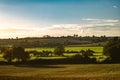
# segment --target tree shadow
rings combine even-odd
[[[39,64],[41,65],[38,64],[34,65],[36,64],[31,65],[33,64],[24,64],[22,65],[15,65],[13,66],[19,67],[23,67],[36,68],[66,68],[64,66],[54,65],[43,65]]]

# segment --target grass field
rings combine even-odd
[[[66,52],[67,50],[72,51],[78,51],[90,49],[94,51],[95,52],[97,53],[94,53],[94,57],[98,60],[96,61],[101,61],[105,59],[107,57],[102,54],[103,50],[103,47],[102,46],[98,47],[92,46],[94,47],[90,46],[92,47],[88,47],[84,46],[86,47],[82,46],[83,47],[79,46],[69,46],[65,47]],[[43,50],[53,51],[52,52],[54,51],[54,48],[27,48],[24,50],[28,51],[32,51],[37,50],[35,51],[41,52]],[[64,57],[40,57],[43,59],[49,59],[62,58],[66,58]],[[64,53],[64,55],[70,57],[76,54],[72,53],[67,54],[69,53]],[[103,59],[99,59],[99,57],[103,57]],[[34,59],[33,57],[32,59]]]
[[[102,52],[103,51],[103,47],[83,47],[75,46],[73,47],[65,47],[65,50],[70,50],[77,51],[90,49],[96,52]],[[54,51],[54,48],[46,48],[42,47],[44,48],[27,48],[24,50],[29,51],[34,51],[35,50],[39,52],[43,50]]]
[[[120,64],[64,64],[52,65],[34,64],[35,65],[31,64],[27,65],[0,65],[0,80],[120,80]],[[90,49],[96,52],[97,53],[94,53],[96,58],[102,56],[103,47],[81,47],[77,46],[75,47],[65,47],[65,51],[66,50],[80,51],[81,49],[85,50]],[[40,52],[40,51],[45,50],[52,51],[55,49],[53,48],[28,48],[24,49],[27,51],[31,51],[36,50]],[[65,56],[55,56],[51,57],[39,57],[42,59],[54,59],[65,58]],[[64,53],[64,55],[68,56],[72,56],[75,54],[73,53]],[[35,59],[34,57],[31,58]]]
[[[28,51],[32,51],[37,50],[35,51],[41,52],[42,50],[53,51],[54,51],[54,48],[50,48],[42,47],[44,48],[41,47],[39,48],[27,48],[24,50]]]
[[[95,46],[91,47],[85,47],[87,46],[83,47],[85,46],[82,47],[78,46],[68,46],[70,47],[65,47],[66,52],[67,50],[72,51],[77,51],[90,49],[96,52],[95,54],[94,52],[94,56],[97,60],[98,61],[102,61],[107,57],[102,54],[103,50],[103,47],[93,47]],[[54,56],[50,57],[52,56],[48,57],[39,57],[42,59],[58,59],[63,58],[70,57],[75,55],[75,53],[64,53],[64,56],[63,57],[59,56]],[[37,50],[35,51],[41,52],[43,50],[52,51],[53,53],[54,49],[55,48],[49,48],[41,47],[39,48],[26,48],[25,51],[32,51]],[[1,59],[3,61],[5,59],[1,58],[1,56],[4,54],[0,54],[0,61]],[[30,58],[32,60],[37,58],[33,56]],[[98,59],[101,57],[104,57],[102,59]]]
[[[84,46],[86,47],[82,47],[76,46],[77,47],[73,46],[75,47],[65,47],[65,50],[72,50],[77,51],[90,49],[96,52],[101,52],[102,54],[103,48],[104,47],[88,47]]]
[[[71,65],[70,64],[66,65],[1,65],[0,68],[0,80],[120,80],[120,64],[75,64]]]
[[[98,55],[102,55],[103,49],[103,47],[83,47],[76,46],[72,47],[65,47],[66,52],[67,50],[72,51],[78,51],[90,49],[96,52],[96,53],[93,54]],[[52,51],[53,53],[54,49],[55,48],[43,48],[45,47],[41,48],[42,47],[38,48],[26,48],[25,51],[35,51],[35,50],[39,52],[41,52],[43,50]],[[67,56],[72,55],[74,55],[70,53],[68,54],[70,55],[67,54],[64,55],[69,55]]]

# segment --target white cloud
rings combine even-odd
[[[100,20],[100,19],[88,18],[83,18],[82,20],[94,21]]]
[[[115,6],[111,6],[114,8],[118,8],[118,6],[114,5]]]
[[[83,36],[90,35],[88,36],[93,35],[120,35],[120,20],[112,19],[97,19],[87,18],[81,19],[85,21],[86,21],[86,20],[90,22],[86,22],[77,24],[54,24],[48,25],[47,23],[45,24],[41,24],[41,23],[37,21],[38,22],[31,20],[24,20],[13,17],[11,17],[4,15],[5,16],[0,15],[0,38],[3,38],[18,37],[16,36],[21,37],[34,37],[38,36],[37,37],[45,35],[57,36],[70,35],[77,34]]]
[[[114,23],[81,23],[79,24],[62,24],[52,25],[52,26],[45,29],[49,30],[76,30],[81,29],[92,28],[97,27],[95,28],[99,27],[103,28],[108,27],[108,26],[112,28],[112,27],[116,26],[120,26],[120,24]]]
[[[108,20],[103,20],[101,21],[108,22],[112,22],[110,23],[115,22],[119,22],[119,20],[111,19],[106,19]]]
[[[98,36],[103,35],[120,35],[119,32],[120,28],[115,26],[120,26],[120,24],[112,23],[98,23],[100,24],[96,23],[97,24],[88,23],[84,24],[82,23],[80,24],[61,24],[53,25],[50,27],[46,28],[46,31],[49,32],[49,35],[58,36],[65,35],[69,35],[78,34],[82,36],[91,35],[100,35]]]
[[[94,20],[94,23],[101,23],[105,22],[112,23],[120,22],[120,20],[114,19],[98,19],[88,18],[84,18],[81,20],[88,21],[92,21],[93,22]]]
[[[4,36],[4,38],[7,37],[5,38],[12,37],[17,37],[15,36],[22,37],[35,37],[46,35],[57,36],[70,35],[77,34],[83,36],[89,35],[87,36],[94,35],[100,36],[102,35],[106,35],[108,36],[113,35],[111,36],[116,35],[116,36],[120,35],[120,28],[115,26],[120,26],[120,24],[111,23],[97,24],[84,24],[80,23],[82,24],[58,24],[54,25],[54,24],[48,27],[42,28],[35,28],[31,29],[33,28],[29,29],[28,28],[24,29],[26,28],[22,29],[22,28],[20,29],[16,28],[18,29],[13,28],[9,29],[0,29],[0,35],[1,35],[0,37]]]

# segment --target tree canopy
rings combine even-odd
[[[60,45],[56,47],[54,51],[54,54],[59,56],[63,56],[63,54],[65,51],[64,46],[62,45]]]
[[[24,48],[20,47],[11,47],[13,48],[9,48],[4,51],[4,53],[5,53],[3,57],[9,62],[10,62],[14,59],[17,59],[19,61],[25,61],[29,58],[29,54],[26,52],[25,52]]]
[[[120,63],[120,39],[117,37],[114,38],[108,42],[108,43],[104,48],[103,53],[108,56],[110,56],[111,60],[117,62],[119,61]]]

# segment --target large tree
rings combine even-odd
[[[13,62],[12,61],[12,59],[14,59],[13,55],[13,51],[12,48],[8,48],[4,49],[4,51],[1,51],[4,53],[3,58],[5,58],[8,62],[9,63]]]
[[[63,54],[65,51],[65,49],[63,45],[60,45],[56,47],[54,51],[54,54],[59,56],[63,56]]]
[[[103,53],[108,56],[110,56],[111,60],[116,62],[120,62],[120,39],[117,37],[114,38],[110,41],[108,43],[104,48]]]
[[[26,52],[25,52],[24,48],[20,47],[13,47],[13,51],[14,57],[18,59],[18,61],[26,61],[27,58],[29,58],[29,54]]]
[[[20,47],[13,47],[9,49],[7,49],[5,50],[4,55],[3,57],[7,60],[9,61],[7,62],[11,62],[13,60],[11,59],[16,59],[20,62],[21,61],[25,61],[29,58],[29,54],[26,52],[25,52],[24,48]]]

